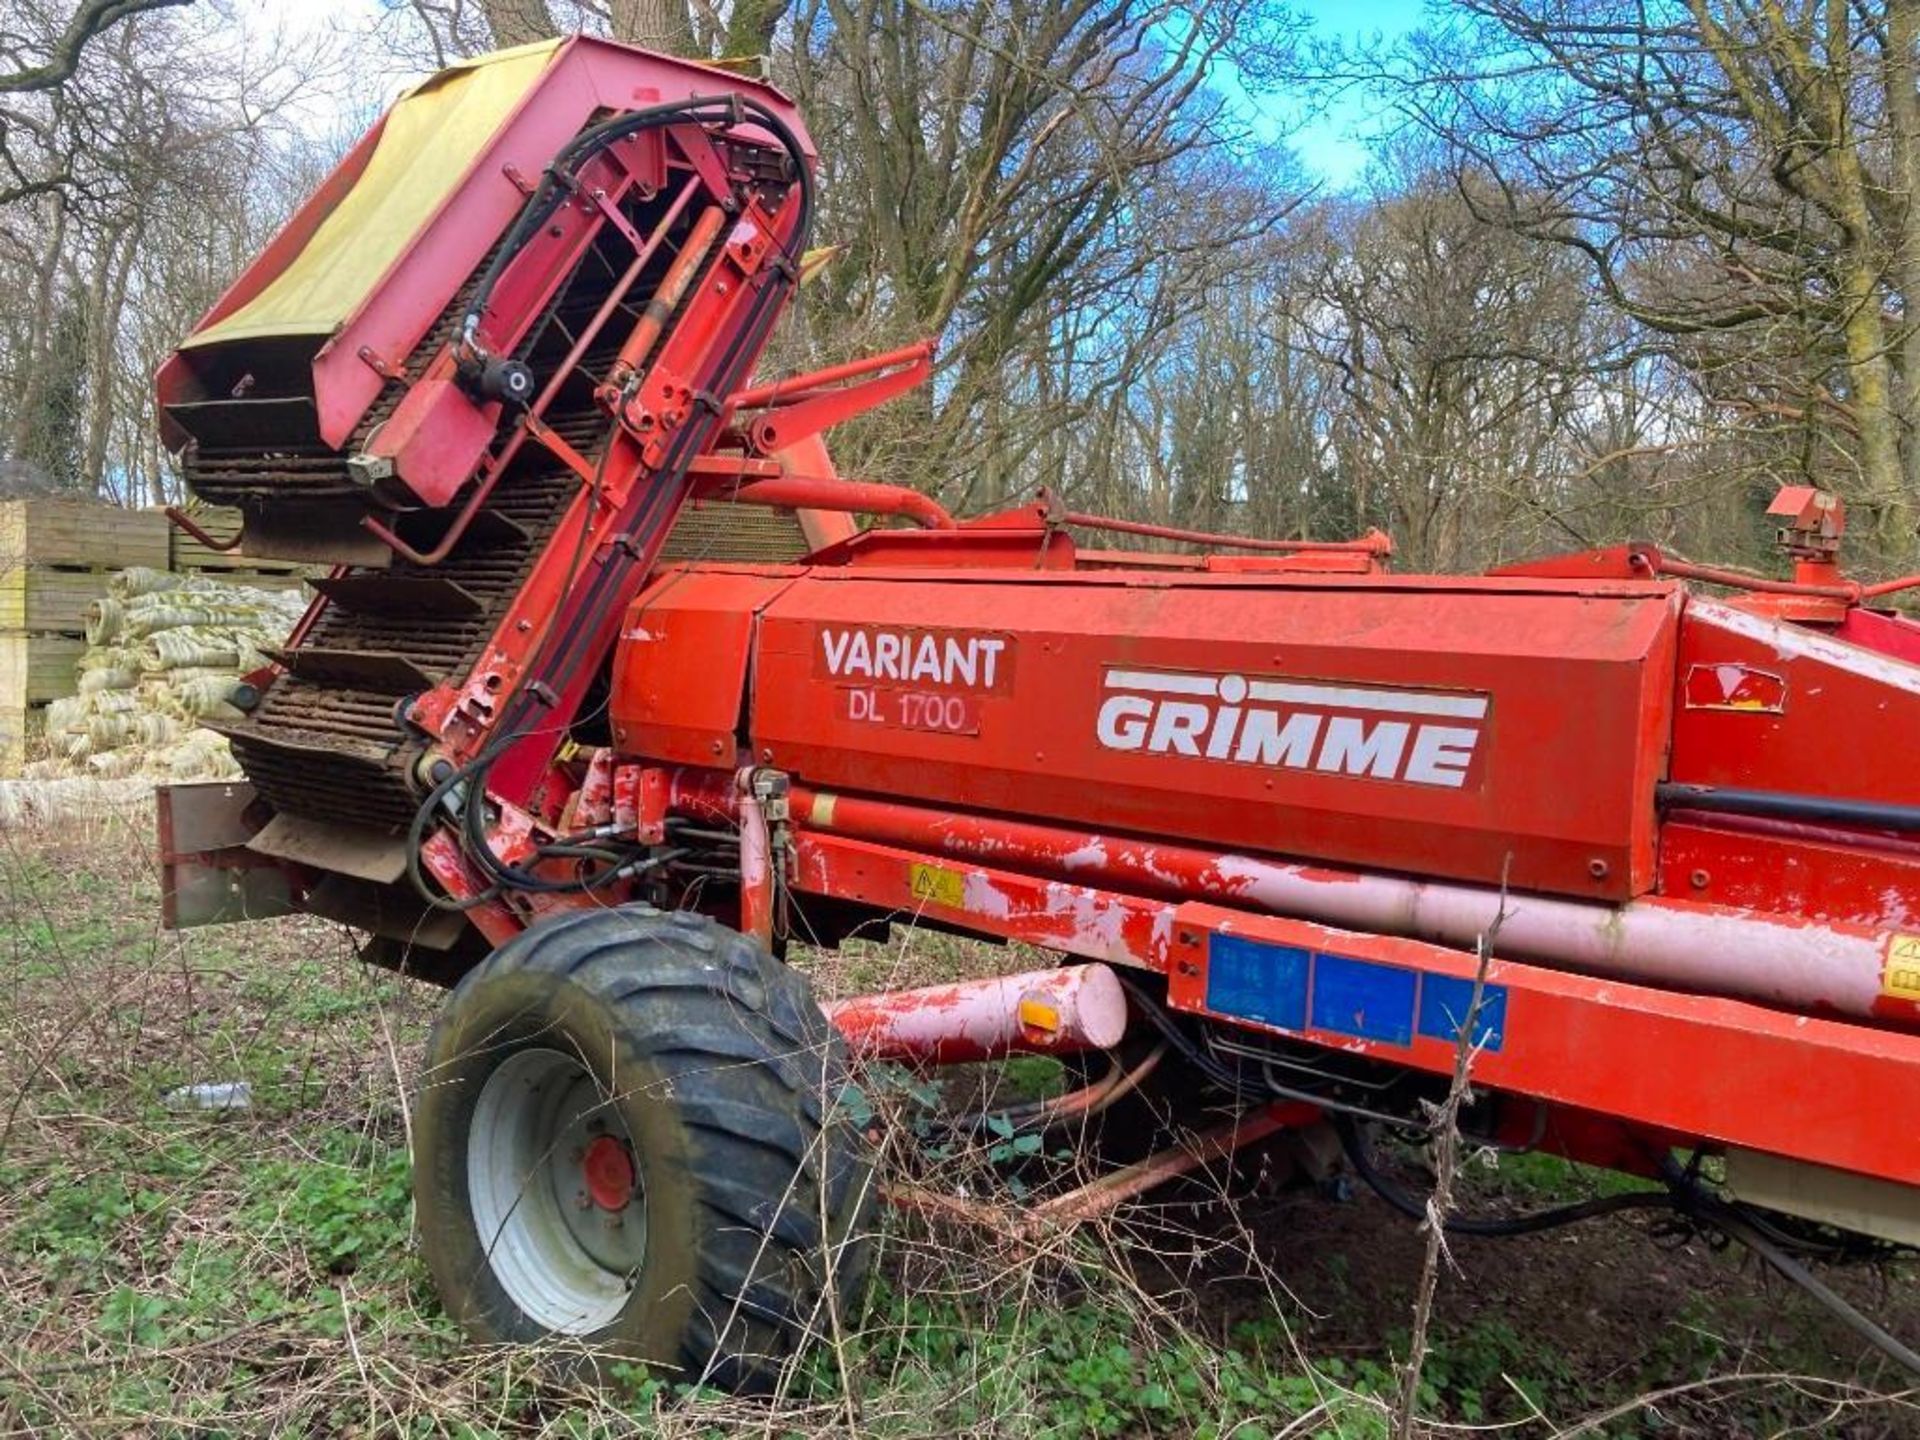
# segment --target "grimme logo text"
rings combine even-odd
[[[1490,701],[1485,694],[1389,690],[1367,686],[1109,668],[1096,726],[1099,742],[1106,748],[1461,788],[1467,781]]]

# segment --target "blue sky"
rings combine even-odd
[[[1326,101],[1312,101],[1275,93],[1246,93],[1246,101],[1275,136],[1286,140],[1300,157],[1310,176],[1336,189],[1351,185],[1360,177],[1370,157],[1369,138],[1378,133],[1381,121],[1374,101],[1356,90]],[[1312,39],[1331,42],[1363,41],[1379,36],[1392,40],[1417,27],[1422,18],[1423,0],[1294,0],[1290,8],[1309,24]]]
[[[1218,74],[1215,83],[1242,100],[1263,138],[1284,140],[1297,152],[1309,177],[1333,189],[1347,188],[1360,178],[1370,158],[1368,139],[1379,132],[1381,121],[1374,100],[1356,90],[1328,99],[1278,92],[1254,92],[1230,74]],[[1354,42],[1380,36],[1392,41],[1421,22],[1424,0],[1285,0],[1288,10],[1308,23],[1311,39],[1329,42]],[[351,31],[377,17],[391,0],[331,0],[324,6],[309,0],[250,0],[240,14],[270,30],[279,29],[294,39],[316,39],[342,26]],[[386,77],[381,104],[398,92],[400,76]]]

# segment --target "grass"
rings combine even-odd
[[[1254,1164],[1150,1195],[1105,1223],[1035,1248],[990,1230],[952,1230],[890,1214],[865,1318],[805,1360],[777,1402],[746,1402],[619,1373],[610,1386],[586,1387],[561,1355],[475,1350],[440,1315],[411,1235],[405,1102],[438,993],[361,968],[340,931],[306,919],[166,936],[156,929],[157,891],[138,809],[124,817],[0,831],[0,1434],[415,1437],[705,1435],[1385,1437],[1417,1270],[1418,1236],[1369,1197],[1338,1205],[1305,1190],[1275,1191]],[[1420,1403],[1429,1433],[1496,1424],[1500,1434],[1700,1435],[1920,1433],[1908,1400],[1880,1398],[1900,1384],[1809,1306],[1721,1256],[1656,1248],[1637,1222],[1514,1242],[1456,1245]],[[1007,1202],[1076,1161],[1054,1140],[1039,1155],[993,1135],[932,1154],[902,1138],[891,1161],[932,1183]],[[924,935],[817,959],[823,987],[845,989],[1018,963],[1019,958]],[[1531,1204],[1599,1183],[1554,1161],[1508,1158],[1475,1182]],[[169,1092],[192,1081],[248,1081],[253,1107],[227,1115],[169,1108]],[[1026,1095],[1059,1082],[1047,1065],[1020,1065],[1005,1084]],[[1872,1276],[1852,1276],[1849,1293],[1871,1295]]]

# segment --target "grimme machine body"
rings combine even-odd
[[[1389,574],[1385,536],[1330,543],[1224,540],[1029,505],[962,522],[914,491],[836,476],[821,432],[925,378],[928,345],[771,383],[752,372],[807,263],[814,153],[799,115],[776,89],[726,71],[578,37],[481,58],[426,81],[366,136],[170,358],[156,381],[165,434],[198,498],[243,512],[242,548],[328,567],[307,616],[242,693],[227,733],[247,780],[161,793],[168,922],[184,926],[305,911],[352,927],[367,959],[454,988],[424,1067],[414,1127],[422,1241],[448,1307],[481,1338],[574,1337],[728,1385],[762,1385],[853,1296],[872,1181],[844,1087],[877,1058],[936,1065],[1035,1050],[1082,1058],[1084,1086],[1025,1107],[1020,1125],[1079,1123],[1179,1069],[1191,1128],[1139,1164],[1033,1205],[1020,1224],[1057,1225],[1247,1144],[1290,1138],[1304,1167],[1350,1167],[1409,1210],[1373,1145],[1420,1128],[1462,1068],[1473,1090],[1459,1122],[1472,1142],[1547,1151],[1646,1177],[1647,1190],[1538,1215],[1453,1221],[1498,1234],[1645,1203],[1742,1242],[1810,1284],[1801,1261],[1920,1243],[1920,631],[1839,570],[1840,507],[1824,494],[1787,490],[1773,506],[1796,578],[1773,583],[1628,546],[1463,577]],[[821,1005],[784,957],[897,922],[1038,947],[1053,967]],[[894,1198],[959,1215],[934,1173]]]

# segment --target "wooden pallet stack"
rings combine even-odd
[[[87,605],[104,594],[111,571],[136,564],[164,569],[169,564],[168,523],[163,516],[78,501],[35,498],[0,503],[0,774],[17,770],[38,728],[38,716],[47,701],[75,691],[75,665],[84,648],[84,617]]]
[[[84,648],[84,616],[89,603],[105,595],[112,572],[133,566],[212,573],[235,582],[266,588],[298,587],[303,572],[296,568],[214,551],[191,540],[156,510],[137,511],[92,502],[47,498],[0,501],[0,776],[14,774],[30,752],[46,702],[76,692],[76,664]],[[216,538],[233,533],[238,517],[211,511],[199,521]]]

